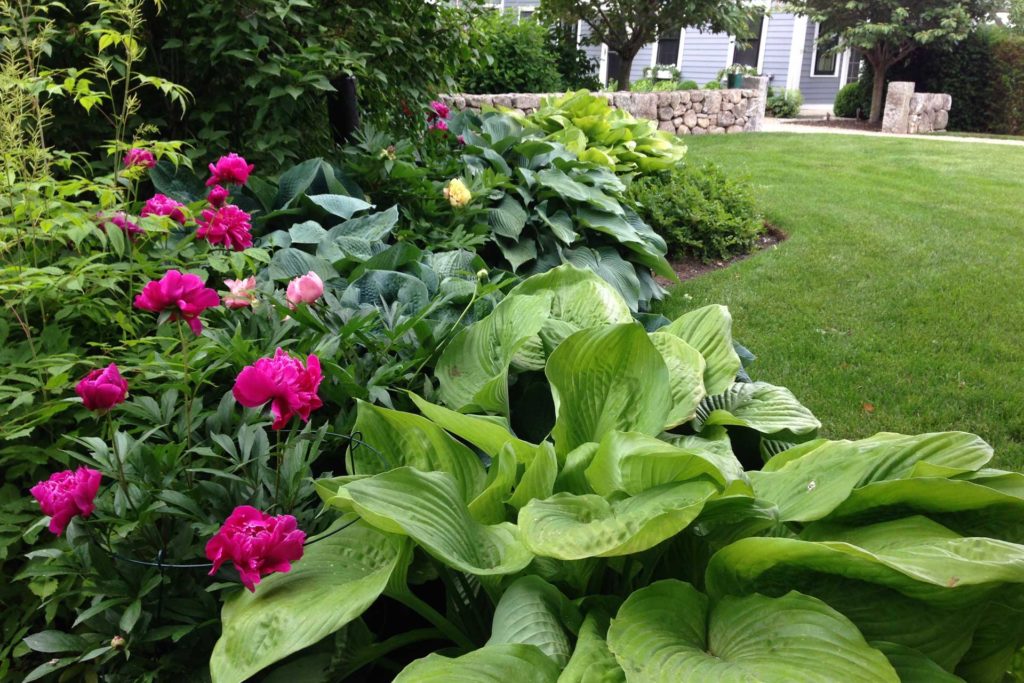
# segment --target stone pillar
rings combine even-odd
[[[769,79],[763,76],[745,76],[743,80],[743,88],[754,91],[754,95],[751,99],[746,114],[747,122],[745,125],[745,131],[761,131],[766,109],[767,91]]]
[[[894,81],[889,84],[883,116],[882,127],[882,132],[890,133],[905,134],[909,132],[911,101],[914,95],[915,83]]]

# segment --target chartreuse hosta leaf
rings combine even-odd
[[[516,485],[514,493],[506,502],[516,509],[520,509],[534,499],[541,499],[549,497],[552,493],[555,480],[558,473],[558,461],[553,447],[548,441],[538,447],[537,455],[525,469],[521,478]]]
[[[502,595],[495,609],[488,646],[503,644],[524,644],[536,646],[556,663],[561,670],[569,660],[572,648],[568,630],[575,630],[579,627],[580,619],[577,608],[556,588],[538,576],[526,576],[518,579],[509,586]]]
[[[656,435],[662,430],[672,403],[668,372],[664,361],[640,324],[632,323],[587,329],[574,334],[563,342],[551,355],[546,366],[546,374],[550,383],[556,411],[556,421],[552,434],[558,453],[563,456],[583,443],[597,442],[609,431],[617,429]]]
[[[535,337],[549,316],[551,295],[540,293],[530,296],[506,297],[490,315],[460,331],[441,355],[436,371],[441,401],[456,410],[479,410],[508,415],[508,370],[513,358],[528,341]]]
[[[384,533],[361,521],[308,547],[302,558],[294,563],[290,572],[273,574],[261,581],[255,592],[241,591],[226,601],[222,613],[222,634],[213,651],[210,664],[213,683],[240,682],[290,654],[317,642],[359,616],[381,595],[397,566],[409,559],[408,539]]]
[[[536,646],[517,644],[490,645],[456,658],[449,658],[434,653],[411,663],[395,678],[393,683],[556,683],[559,673],[559,666]]]
[[[840,508],[845,516],[888,505],[935,512],[970,509],[971,505],[994,504],[1000,499],[1007,503],[1011,497],[969,482],[939,484],[944,492],[962,491],[965,497],[961,499],[948,497],[935,488],[934,496],[930,496],[927,482],[935,477],[914,481],[913,477],[938,471],[963,472],[979,468],[992,457],[992,448],[977,436],[959,432],[947,432],[910,436],[883,433],[860,441],[816,441],[785,451],[769,461],[761,472],[750,472],[750,479],[757,495],[778,505],[782,520],[804,522],[822,519]]]
[[[360,474],[372,474],[384,471],[391,467],[410,466],[425,471],[445,471],[453,476],[464,499],[469,500],[482,489],[486,474],[478,457],[468,448],[431,421],[421,416],[388,409],[359,401],[354,429],[368,446],[377,450],[387,461],[387,465],[367,447],[355,445],[348,451],[354,466],[350,470]]]
[[[727,430],[722,426],[704,428],[700,435],[679,435],[666,433],[661,435],[660,439],[685,451],[698,453],[704,458],[712,462],[728,481],[741,480],[747,482],[748,478],[742,464],[733,452]]]
[[[659,331],[677,336],[699,352],[707,363],[704,370],[704,384],[707,394],[714,395],[722,393],[732,385],[741,367],[741,362],[733,347],[731,328],[732,324],[731,315],[726,307],[719,305],[709,305],[687,313]]]
[[[505,445],[492,460],[488,473],[488,478],[481,493],[469,502],[468,509],[471,516],[476,520],[484,524],[496,524],[506,521],[506,509],[505,502],[509,497],[516,483],[517,473],[517,460],[515,454],[510,445]]]
[[[963,683],[963,679],[948,672],[932,660],[912,648],[893,643],[872,641],[870,645],[884,653],[890,663],[896,671],[902,683]]]
[[[523,544],[517,526],[507,523],[483,525],[472,517],[455,479],[448,472],[423,472],[407,466],[345,484],[328,503],[344,510],[353,510],[369,523],[385,531],[406,534],[433,556],[448,565],[465,573],[483,576],[515,573],[528,565],[533,557]]]
[[[899,683],[899,677],[882,653],[870,647],[852,623],[822,601],[793,591],[777,599],[755,594],[743,597],[725,596],[711,608],[708,598],[689,584],[675,580],[660,581],[634,592],[623,604],[608,630],[608,645],[625,672],[627,681],[642,683],[788,683],[832,681],[874,683]]]
[[[725,487],[726,479],[713,462],[698,450],[686,450],[676,447],[656,438],[633,432],[610,431],[606,434],[589,466],[585,471],[585,475],[593,491],[606,497],[621,491],[633,496],[663,484],[693,479],[704,476]]]
[[[557,683],[626,683],[625,674],[608,647],[605,637],[608,629],[609,620],[606,616],[602,618],[598,613],[590,612],[584,620],[579,632],[575,648],[569,661],[559,678]]]
[[[649,489],[635,496],[610,501],[596,494],[579,495],[560,493],[545,500],[533,500],[519,512],[519,525],[524,542],[536,555],[568,560],[627,555],[645,550],[675,535],[688,526],[700,512],[706,500],[719,490],[711,480],[701,480],[666,484]]]
[[[795,435],[810,435],[822,426],[811,412],[798,401],[788,389],[760,382],[747,383],[735,383],[723,393],[705,397],[696,410],[695,426],[698,430],[714,425],[747,427],[766,435],[784,432]]]
[[[649,335],[651,341],[661,354],[669,373],[670,389],[673,401],[665,428],[669,429],[689,421],[695,416],[697,407],[705,395],[703,379],[706,364],[704,359],[698,351],[678,337],[666,332],[656,332]]]
[[[515,437],[506,425],[497,422],[494,418],[463,414],[429,402],[410,392],[410,397],[424,416],[439,426],[479,448],[485,453],[493,456],[507,445],[511,447],[519,463],[528,463],[532,461],[538,447]]]

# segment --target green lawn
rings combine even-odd
[[[754,378],[789,387],[823,422],[826,437],[856,438],[882,431],[909,433],[944,430],[977,432],[996,447],[996,464],[1024,471],[1024,148],[836,135],[761,134],[695,138],[689,141],[691,160],[710,159],[751,180],[768,219],[791,235],[789,240],[744,261],[677,286],[662,309],[670,317],[707,302],[728,304],[733,314],[735,337],[760,357],[751,371]]]

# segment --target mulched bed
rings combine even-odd
[[[869,131],[877,132],[881,130],[881,123],[872,123],[863,120],[848,118],[829,117],[821,119],[796,119],[785,121],[794,125],[823,127],[828,128],[838,128]]]
[[[747,254],[739,255],[727,260],[718,260],[706,262],[693,258],[669,261],[680,280],[684,281],[692,279],[709,272],[727,267],[733,263],[743,260],[755,253],[765,249],[773,247],[788,238],[787,234],[777,227],[765,222],[765,232],[758,239],[753,250]],[[657,275],[656,280],[663,286],[669,286],[674,283]]]

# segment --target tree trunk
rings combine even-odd
[[[620,62],[617,76],[618,90],[627,92],[630,88],[630,77],[632,66],[636,52],[628,56],[620,53]]]
[[[886,72],[891,64],[880,60],[876,61],[870,60],[873,70],[873,81],[871,107],[870,111],[869,122],[874,123],[880,122],[882,118],[885,96],[886,78]]]

